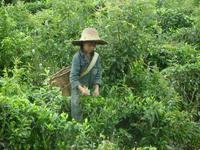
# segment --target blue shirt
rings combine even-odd
[[[78,85],[84,85],[91,89],[92,88],[93,88],[95,84],[99,84],[100,86],[102,83],[102,79],[101,81],[102,75],[101,65],[100,56],[98,58],[95,65],[94,66],[87,74],[80,79],[79,78],[80,75],[83,70],[85,70],[89,64],[92,58],[89,60],[81,49],[78,51],[77,51],[73,57],[71,65],[70,80],[71,87],[72,89],[77,88]],[[93,51],[92,55],[93,57],[94,53],[94,52]]]

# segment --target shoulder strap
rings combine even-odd
[[[95,65],[99,55],[97,52],[94,52],[94,55],[89,65],[85,71],[81,73],[80,78],[81,78],[87,74],[94,66]]]

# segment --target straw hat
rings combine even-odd
[[[80,45],[82,42],[87,41],[93,41],[97,44],[101,44],[101,45],[105,44],[109,44],[107,42],[101,39],[100,38],[98,33],[96,29],[94,28],[86,28],[82,31],[81,36],[82,37],[78,40],[76,40],[72,41],[72,44],[75,45]]]

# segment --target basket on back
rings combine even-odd
[[[71,90],[70,92],[71,88],[70,90],[70,79],[69,79],[71,67],[69,66],[67,67],[65,67],[60,70],[50,77],[50,78],[49,82],[51,86],[56,86],[60,88],[62,92],[62,95],[66,96],[70,96],[71,92],[70,94]]]

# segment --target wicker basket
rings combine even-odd
[[[71,66],[67,66],[69,67],[65,67],[61,69],[57,72],[51,76],[49,82],[51,86],[55,86],[60,87],[63,96],[70,96],[71,92],[70,85],[70,81],[69,77],[71,68]]]

